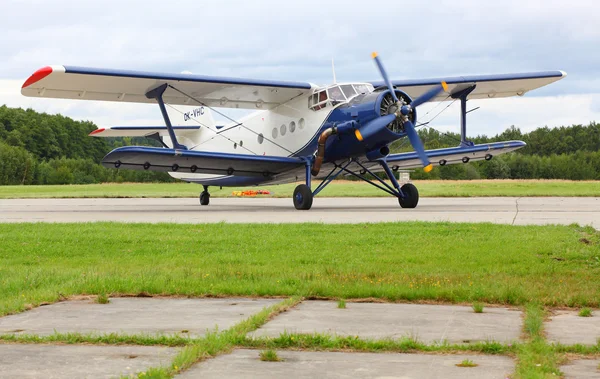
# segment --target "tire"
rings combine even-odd
[[[417,206],[419,199],[419,194],[417,188],[411,183],[407,183],[401,187],[401,191],[406,196],[403,198],[398,198],[399,203],[402,208],[414,208]]]
[[[207,205],[209,205],[210,199],[210,194],[207,192],[203,191],[200,195],[200,204],[204,206]]]
[[[313,195],[311,190],[306,184],[301,184],[296,187],[293,194],[293,199],[294,205],[297,210],[308,210],[311,208],[313,201]]]

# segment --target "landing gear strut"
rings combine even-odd
[[[310,161],[307,161],[305,171],[306,169],[306,184],[301,184],[296,187],[293,194],[293,199],[294,205],[297,210],[309,210],[312,206],[314,195],[311,189],[311,166]]]
[[[208,186],[204,185],[203,187],[204,189],[203,193],[202,191],[199,198],[200,200],[200,204],[204,206],[207,205],[209,205],[210,199],[210,194],[208,191]]]

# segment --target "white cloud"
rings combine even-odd
[[[443,0],[420,2],[352,2],[337,0],[278,1],[274,0],[200,2],[196,0],[165,2],[137,0],[107,0],[100,2],[69,0],[4,0],[0,20],[3,29],[0,50],[0,102],[93,121],[100,125],[161,123],[160,114],[154,106],[108,103],[97,103],[23,98],[19,91],[21,83],[37,68],[51,64],[62,64],[177,72],[187,70],[200,74],[283,79],[326,83],[331,81],[330,58],[335,57],[338,81],[379,80],[378,74],[369,57],[371,50],[379,51],[391,76],[397,79],[561,69],[570,75],[557,83],[520,98],[480,102],[481,109],[469,115],[471,130],[481,133],[493,134],[512,124],[526,128],[588,122],[598,118],[598,94],[600,71],[600,31],[596,20],[600,5],[596,0],[541,0],[465,1]],[[458,110],[451,108],[433,125],[458,129]]]

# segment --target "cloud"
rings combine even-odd
[[[156,107],[108,103],[96,103],[22,98],[19,84],[37,68],[51,64],[63,64],[173,72],[189,71],[202,74],[307,81],[324,84],[332,80],[330,59],[335,57],[337,77],[341,81],[379,80],[379,76],[369,56],[371,51],[378,50],[391,76],[398,79],[562,69],[569,73],[568,77],[553,85],[534,91],[523,98],[484,102],[481,109],[470,115],[474,126],[489,134],[491,128],[502,128],[507,125],[568,124],[586,117],[597,119],[596,99],[600,81],[600,32],[596,19],[600,6],[596,0],[572,0],[567,4],[561,0],[505,0],[501,2],[439,0],[424,2],[390,2],[386,3],[308,0],[283,2],[274,0],[199,2],[195,0],[173,2],[107,0],[100,2],[68,0],[4,0],[0,23],[3,27],[3,37],[0,41],[0,102],[91,120],[103,126],[124,123],[161,121]],[[436,120],[451,127],[459,124],[445,115]],[[572,110],[554,115],[558,106]]]

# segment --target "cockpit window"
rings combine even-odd
[[[364,84],[355,84],[354,87],[356,91],[360,94],[368,93],[370,92],[368,86]]]
[[[328,89],[327,90],[330,99],[337,102],[341,101],[345,101],[346,99],[339,86],[335,86]]]
[[[374,89],[368,84],[333,84],[327,88],[319,89],[308,98],[308,104],[309,108],[316,111],[324,108],[330,105],[335,106],[341,103],[347,102],[358,94],[371,92]]]
[[[356,92],[352,86],[353,85],[341,85],[341,88],[346,98],[349,99],[355,95],[356,95]]]

